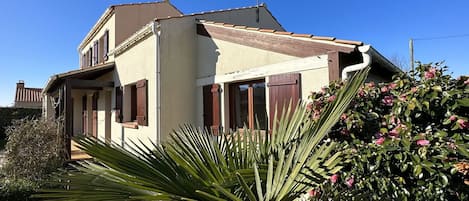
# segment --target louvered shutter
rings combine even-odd
[[[301,94],[301,77],[299,73],[295,73],[293,74],[285,74],[269,76],[269,81],[268,85],[269,91],[269,99],[270,109],[269,113],[270,123],[270,128],[272,129],[273,122],[276,109],[277,104],[277,118],[279,118],[283,111],[283,107],[287,107],[291,99],[293,107],[297,105],[295,104],[300,100]]]
[[[220,111],[220,85],[218,84],[213,84],[211,85],[207,85],[203,87],[203,91],[204,121],[204,126],[211,130],[213,134],[217,134],[220,129],[221,124]]]
[[[147,80],[141,80],[136,83],[137,92],[137,115],[136,117],[138,125],[148,126],[148,121],[147,102]]]
[[[103,36],[103,61],[107,61],[108,60],[108,56],[107,55],[109,51],[109,31],[105,31],[104,35]]]
[[[121,88],[122,87],[116,87],[115,90],[115,121],[119,123],[122,123],[123,119],[122,107],[123,103],[123,92]]]
[[[98,63],[100,64],[104,62],[104,36],[105,35],[101,36],[98,42],[98,56],[97,54]]]

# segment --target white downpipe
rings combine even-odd
[[[367,67],[371,64],[371,57],[368,53],[370,49],[370,45],[366,45],[358,47],[358,50],[362,53],[363,59],[363,63],[356,64],[345,67],[342,72],[342,80],[346,80],[348,77],[348,73],[355,71],[357,71]]]
[[[156,130],[156,144],[161,144],[161,71],[160,50],[160,34],[161,36],[160,24],[156,21],[154,21],[152,25],[152,31],[156,38],[156,93],[157,91],[156,100],[156,116],[155,120]]]

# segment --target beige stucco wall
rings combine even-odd
[[[139,126],[138,129],[124,128],[121,123],[115,123],[115,113],[113,110],[111,117],[111,139],[117,143],[121,144],[123,138],[127,141],[132,139],[135,143],[141,140],[148,145],[150,144],[150,140],[156,143],[156,122],[155,118],[156,114],[156,55],[156,39],[155,35],[150,35],[127,50],[115,57],[116,66],[113,76],[113,80],[116,87],[135,83],[139,80],[144,79],[148,80],[147,91],[148,126]],[[112,106],[115,107],[115,98],[112,98]],[[124,99],[124,114],[126,111],[126,104]],[[115,90],[112,90],[112,97],[115,97]],[[124,97],[128,92],[129,91],[124,91]],[[100,136],[105,134],[100,134]]]
[[[161,22],[161,44],[160,46],[161,56],[161,132],[162,140],[167,140],[170,132],[182,124],[189,123],[194,123],[195,119],[195,94],[196,96],[195,76],[197,67],[196,52],[196,43],[195,39],[196,33],[196,28],[195,19],[190,18],[175,19],[165,20]]]
[[[78,50],[79,54],[79,63],[81,67],[81,62],[82,55],[88,51],[93,45],[93,43],[101,38],[104,34],[107,29],[109,31],[108,35],[109,39],[109,51],[115,48],[115,14],[111,14],[113,15],[103,24],[102,28],[97,31],[96,33],[89,42],[83,45],[83,48]],[[110,62],[114,61],[114,55],[111,55],[107,58],[109,59],[105,62]]]
[[[197,76],[199,78],[215,75],[220,75],[250,69],[255,67],[297,59],[298,57],[283,54],[265,50],[216,39],[198,35],[197,38],[198,67]]]

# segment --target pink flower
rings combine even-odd
[[[378,145],[382,145],[384,143],[385,139],[384,137],[381,137],[374,142]]]
[[[354,177],[352,176],[351,178],[346,181],[346,185],[350,188],[353,187],[354,183]]]
[[[461,127],[462,128],[464,128],[469,127],[469,123],[467,122],[463,119],[458,119],[457,122]]]
[[[336,98],[336,97],[337,96],[333,95],[329,97],[328,100],[329,102],[333,102]]]
[[[330,179],[331,183],[335,184],[338,180],[339,179],[339,175],[337,174],[335,174],[331,176]]]
[[[389,132],[389,135],[392,137],[399,137],[399,131],[398,133],[397,128],[394,129]]]
[[[397,84],[395,83],[390,83],[389,86],[390,89],[395,89],[397,86]]]
[[[412,93],[414,93],[418,91],[418,88],[416,87],[412,87],[411,90]]]
[[[364,92],[363,88],[361,88],[358,93],[358,94],[360,97],[364,97],[365,96],[365,92]]]
[[[313,103],[308,103],[306,107],[307,111],[312,111],[313,107]]]
[[[315,190],[316,189],[311,189],[308,193],[309,196],[311,197],[315,197],[319,195],[319,191]]]
[[[389,90],[386,86],[382,86],[384,87],[381,87],[381,92],[384,93],[388,92]]]
[[[455,121],[457,118],[457,116],[455,115],[451,115],[449,119],[451,121]]]
[[[418,140],[417,140],[416,144],[417,142],[417,145],[422,146],[426,146],[430,144],[431,143],[427,140],[422,139]]]
[[[370,82],[369,84],[368,82],[368,87],[372,88],[376,85],[375,84],[374,82]]]
[[[342,120],[346,120],[347,118],[347,114],[343,113],[340,118]]]
[[[400,101],[406,101],[406,95],[404,94],[402,94],[399,98]]]
[[[436,73],[436,68],[430,68],[429,70],[424,73],[425,78],[428,79],[434,78]]]
[[[383,104],[387,106],[392,106],[393,104],[393,97],[389,95],[390,96],[385,96],[382,100]]]

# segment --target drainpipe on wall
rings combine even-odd
[[[156,126],[156,144],[161,144],[161,72],[160,51],[160,39],[161,31],[159,22],[155,21],[154,21],[152,25],[152,31],[156,38],[156,90],[157,94],[156,101],[156,118],[155,122]]]
[[[368,53],[370,49],[370,45],[366,45],[358,47],[358,50],[362,53],[363,61],[362,63],[351,65],[344,68],[342,72],[342,80],[346,80],[348,77],[348,73],[355,71],[357,71],[367,67],[370,65],[371,65],[371,57],[369,53]]]

